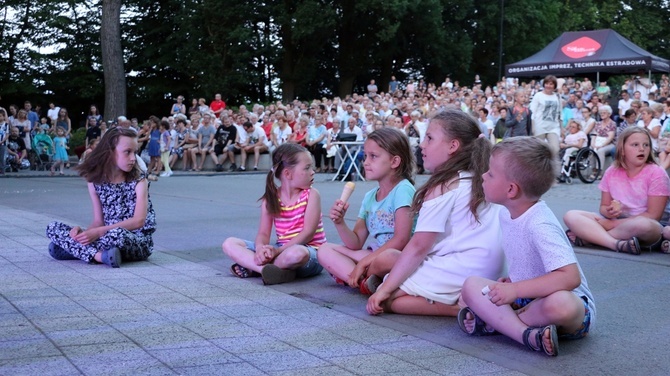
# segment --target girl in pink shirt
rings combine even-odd
[[[615,251],[639,255],[643,247],[652,248],[660,244],[663,227],[659,223],[670,194],[670,180],[667,174],[655,161],[651,152],[652,142],[649,132],[642,127],[627,127],[618,138],[614,163],[605,173],[599,187],[602,192],[601,197],[600,214],[576,210],[568,211],[563,218],[568,229],[566,233],[574,246],[582,246],[588,243],[599,245]]]
[[[296,278],[308,277],[317,275],[323,270],[317,259],[317,250],[326,240],[322,222],[321,204],[319,192],[312,187],[315,172],[313,168],[311,154],[302,146],[291,143],[286,143],[279,146],[272,154],[272,167],[267,176],[265,193],[261,198],[261,215],[260,226],[254,242],[232,237],[226,239],[222,246],[223,252],[236,262],[231,266],[231,272],[236,276],[242,278],[261,276],[265,285],[288,282]],[[275,244],[269,243],[273,226],[275,227],[277,240]],[[276,186],[275,179],[281,182],[281,186]]]

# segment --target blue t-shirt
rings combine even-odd
[[[308,134],[308,139],[311,140],[315,140],[327,133],[327,129],[325,125],[321,125],[317,126],[313,126],[309,126],[307,130]],[[318,143],[320,144],[324,144],[327,142],[327,138],[325,137]]]
[[[378,187],[367,192],[362,202],[358,217],[364,220],[369,233],[372,237],[369,247],[375,250],[384,244],[393,237],[395,224],[395,213],[399,208],[411,206],[412,200],[415,193],[415,188],[406,178],[398,183],[388,195],[380,201],[376,201],[376,195],[380,187]],[[414,230],[415,221],[413,221],[412,228],[412,234]]]

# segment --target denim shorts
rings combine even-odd
[[[296,269],[296,277],[300,278],[304,278],[314,276],[320,274],[323,268],[318,262],[317,257],[317,249],[312,246],[306,245],[302,245],[308,250],[309,254],[309,259],[306,264]],[[245,247],[255,252],[255,243],[247,240],[245,240]],[[280,244],[275,244],[274,247],[280,247]]]
[[[588,306],[588,299],[584,296],[579,298],[581,298],[583,302],[585,312],[585,316],[583,320],[582,325],[578,329],[571,333],[560,333],[559,338],[568,339],[580,339],[586,337],[589,333],[591,317],[590,310]],[[511,305],[514,310],[517,310],[524,307],[534,300],[530,298],[519,298]]]

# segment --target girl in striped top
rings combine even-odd
[[[241,278],[261,276],[265,285],[288,282],[294,279],[317,275],[323,270],[317,259],[317,248],[326,241],[322,220],[321,206],[319,192],[311,187],[314,176],[311,154],[301,145],[286,143],[279,146],[272,154],[273,167],[267,176],[265,193],[261,198],[261,216],[260,227],[254,242],[232,237],[225,240],[222,246],[223,252],[236,262],[231,266],[231,272]],[[275,228],[277,241],[275,245],[269,244],[273,225]],[[280,180],[281,185],[277,186],[274,179]]]

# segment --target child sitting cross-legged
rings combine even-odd
[[[518,137],[505,140],[493,147],[488,171],[482,176],[485,200],[505,206],[500,212],[503,249],[508,262],[509,277],[495,281],[479,277],[470,277],[465,281],[462,291],[462,299],[469,306],[460,310],[458,317],[458,323],[462,330],[471,335],[489,335],[500,332],[535,351],[541,351],[550,356],[559,355],[558,338],[580,339],[586,336],[595,321],[595,306],[593,298],[570,243],[558,221],[541,197],[552,186],[558,167],[558,159],[545,142],[532,137]]]

